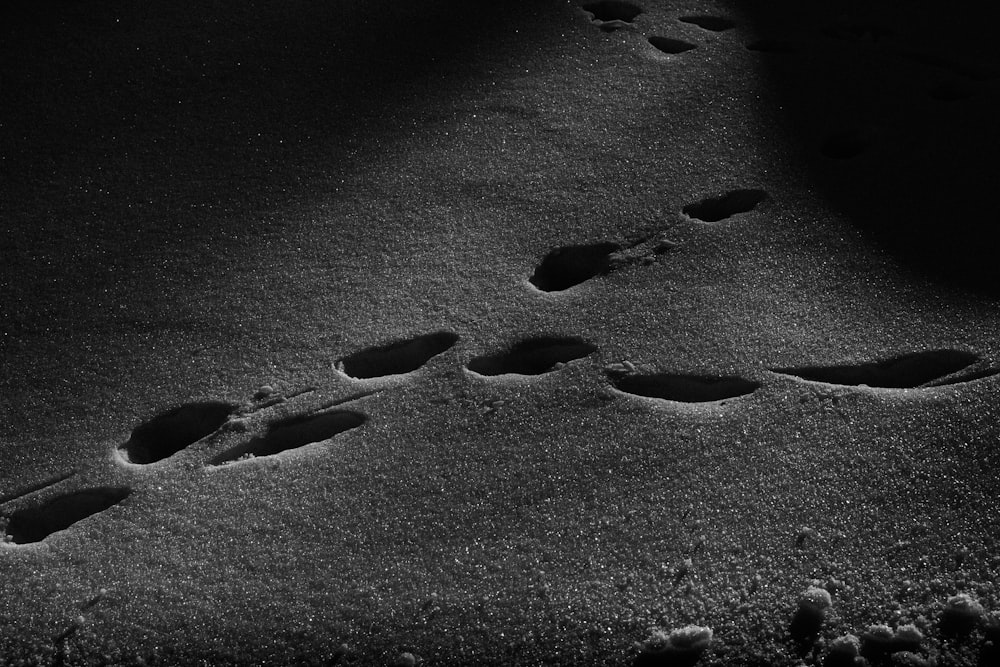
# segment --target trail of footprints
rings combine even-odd
[[[969,99],[977,95],[979,85],[1000,79],[1000,66],[987,63],[969,62],[935,53],[913,50],[904,50],[894,55],[945,74],[950,78],[937,81],[928,87],[927,96],[936,102],[953,103]],[[827,159],[838,161],[852,160],[869,151],[877,142],[878,129],[849,124],[832,130],[818,142],[818,152]],[[637,31],[636,19],[645,12],[641,6],[627,0],[600,0],[581,4],[581,9],[588,14],[595,25],[604,32],[623,30]],[[850,44],[865,43],[878,44],[894,33],[887,26],[874,22],[862,22],[842,19],[824,27],[818,34],[829,39]],[[780,57],[804,52],[808,46],[802,41],[784,37],[766,36],[747,42],[744,48],[767,56]],[[708,32],[720,33],[737,27],[737,23],[728,17],[711,15],[687,15],[677,17],[677,23],[692,25]],[[647,42],[659,52],[673,56],[697,49],[700,45],[678,37],[655,34],[647,36]]]
[[[892,390],[930,388],[969,382],[997,375],[1000,369],[984,365],[977,354],[961,350],[945,349],[911,353],[880,360],[851,364],[769,369],[773,374],[811,383]],[[245,417],[286,404],[298,394],[274,397],[264,390],[249,407],[214,401],[189,403],[168,410],[136,426],[128,440],[117,448],[117,454],[125,464],[140,467],[161,464],[196,443],[210,442],[224,433],[245,430]],[[87,487],[54,495],[36,503],[17,502],[50,489],[74,477],[74,471],[32,485],[0,498],[0,505],[15,505],[16,509],[6,512],[5,543],[17,545],[36,543],[83,520],[114,507],[128,498],[133,490],[120,486]],[[278,414],[267,420],[262,432],[207,459],[205,466],[220,468],[242,461],[279,454],[329,440],[366,424],[368,416],[357,410],[341,407],[385,390],[377,387],[298,414]],[[629,362],[607,364],[603,369],[611,386],[623,394],[655,399],[671,404],[696,404],[719,405],[752,394],[763,386],[760,382],[739,377],[704,374],[642,373]],[[567,364],[593,355],[599,348],[578,337],[537,336],[520,340],[509,347],[472,357],[466,365],[466,371],[487,381],[502,376],[530,377],[556,372]],[[435,332],[358,351],[340,360],[338,371],[361,382],[393,376],[408,376],[459,342],[459,335],[449,332]]]
[[[385,390],[377,387],[301,413],[283,414],[279,409],[296,395],[281,396],[262,390],[249,407],[218,401],[188,403],[168,410],[138,425],[116,452],[122,463],[132,466],[168,465],[171,458],[198,443],[210,445],[225,434],[242,433],[248,416],[274,410],[259,433],[242,439],[207,459],[204,465],[221,470],[243,461],[274,456],[326,441],[365,425],[368,415],[344,406]],[[809,383],[889,390],[924,389],[969,382],[997,375],[1000,369],[985,365],[978,355],[967,351],[945,349],[910,353],[890,358],[825,366],[808,365],[767,369],[776,376]],[[125,502],[133,490],[122,486],[90,486],[60,493],[49,492],[76,477],[73,470],[0,496],[0,525],[7,545],[33,544]],[[627,247],[613,242],[561,246],[544,255],[527,282],[542,293],[559,293],[634,263],[649,264],[678,245],[662,237],[649,237]],[[610,385],[620,393],[675,405],[688,404],[721,405],[757,392],[763,384],[747,378],[706,374],[644,373],[628,362],[611,363],[603,368]],[[578,337],[539,336],[521,339],[506,349],[486,351],[468,360],[466,371],[487,381],[505,377],[530,377],[556,372],[565,365],[597,353],[597,346]],[[334,367],[347,378],[362,383],[412,374],[459,343],[458,333],[438,331],[361,350],[338,359]],[[764,190],[749,188],[718,193],[684,206],[679,212],[693,223],[714,224],[752,211],[768,197]],[[973,82],[992,78],[995,73],[921,54],[905,54],[914,61],[953,72],[958,77],[931,90],[931,97],[944,102],[964,99],[974,94]],[[867,151],[878,138],[873,128],[847,127],[828,134],[819,150],[833,160],[850,160]],[[581,5],[602,31],[633,29],[643,9],[625,0],[602,0]],[[803,48],[799,43],[776,38],[764,38],[748,43],[745,48],[766,54],[795,54]],[[826,32],[830,37],[843,40],[878,39],[885,33],[872,26],[838,25]],[[678,21],[713,33],[734,29],[735,22],[722,16],[679,16]],[[662,53],[676,55],[695,49],[699,45],[673,37],[652,34],[646,40]]]

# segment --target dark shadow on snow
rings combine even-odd
[[[1000,249],[993,240],[1000,225],[1000,200],[995,191],[1000,178],[1000,161],[990,158],[1000,146],[1000,124],[995,121],[1000,95],[1000,54],[995,47],[993,24],[958,12],[944,12],[933,3],[910,3],[904,8],[888,0],[828,4],[778,0],[772,2],[742,3],[735,10],[749,29],[746,47],[758,53],[767,84],[767,108],[781,108],[790,151],[785,158],[806,175],[818,194],[869,238],[914,271],[947,286],[1000,298]]]

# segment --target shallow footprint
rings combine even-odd
[[[635,374],[613,378],[613,383],[617,389],[630,394],[678,402],[695,403],[717,402],[750,394],[760,387],[759,383],[737,377],[727,376],[710,376],[675,374],[655,374],[639,375]]]
[[[39,505],[18,510],[11,514],[6,529],[7,539],[16,544],[26,544],[39,542],[52,534],[66,529],[84,519],[104,511],[122,501],[130,495],[131,489],[123,487],[94,487],[57,496]]]
[[[451,348],[459,339],[459,335],[446,331],[442,331],[365,349],[342,358],[338,362],[338,366],[346,375],[358,379],[366,379],[408,373],[416,370],[425,364],[432,358]]]
[[[771,369],[777,373],[793,376],[809,381],[849,386],[862,386],[899,389],[955,384],[991,376],[998,373],[993,369],[965,374],[957,377],[949,377],[979,361],[978,355],[964,351],[946,349],[906,354],[888,359],[866,363],[825,366],[811,366]]]
[[[689,217],[706,222],[717,222],[737,214],[751,211],[762,201],[767,197],[766,191],[758,189],[740,189],[731,191],[719,196],[705,199],[695,203],[684,206],[682,212]]]
[[[221,453],[209,462],[213,467],[244,459],[269,456],[329,439],[341,433],[362,426],[368,420],[365,415],[352,411],[339,410],[289,417],[269,424],[266,433]]]
[[[537,337],[518,342],[507,351],[491,355],[485,355],[472,359],[467,367],[470,371],[486,376],[495,376],[507,374],[538,375],[555,370],[556,365],[585,357],[597,350],[596,346],[576,337]]]
[[[678,39],[654,35],[647,38],[648,42],[660,51],[672,55],[682,53],[697,48],[697,45]]]
[[[225,423],[237,406],[222,402],[199,402],[186,404],[172,409],[158,415],[134,429],[128,441],[119,448],[124,459],[131,463],[144,465],[160,461],[172,455],[214,432]]]

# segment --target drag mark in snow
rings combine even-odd
[[[4,504],[50,487],[55,485],[72,477],[76,474],[76,470],[72,470],[55,475],[29,485],[19,490],[0,495],[0,505]]]
[[[793,376],[807,381],[848,386],[863,386],[894,389],[921,388],[962,383],[997,375],[1000,371],[991,369],[959,373],[979,360],[978,355],[965,351],[944,349],[906,354],[888,359],[866,363],[825,366],[810,366],[771,369],[776,373]]]
[[[366,379],[408,373],[416,370],[425,364],[432,358],[451,348],[459,339],[458,335],[446,330],[369,348],[354,353],[338,360],[337,366],[344,374],[357,379]]]
[[[185,404],[162,413],[135,428],[127,442],[119,448],[124,458],[131,463],[143,465],[159,462],[215,432],[226,422],[237,406],[228,403],[212,401]]]
[[[576,337],[537,337],[520,341],[506,351],[477,357],[471,360],[467,367],[472,372],[486,376],[495,376],[508,374],[531,375],[540,375],[555,370],[558,365],[588,356],[597,350],[596,346]]]
[[[266,433],[221,453],[210,461],[210,465],[217,466],[245,459],[270,456],[329,439],[343,432],[359,427],[367,421],[367,417],[361,413],[344,410],[335,410],[288,417],[269,424]]]
[[[60,495],[41,504],[17,510],[10,515],[6,530],[7,539],[15,544],[26,544],[39,542],[52,534],[66,529],[84,519],[102,512],[119,503],[130,495],[131,489],[123,487],[94,487]]]
[[[693,403],[717,402],[750,394],[760,387],[759,383],[737,377],[672,374],[630,374],[611,378],[616,388],[626,393],[676,402]]]
[[[766,191],[758,189],[737,189],[715,197],[707,198],[695,203],[684,206],[682,212],[691,218],[706,222],[718,222],[734,215],[751,211],[762,201],[767,197]]]

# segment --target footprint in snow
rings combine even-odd
[[[469,362],[467,368],[474,373],[485,376],[520,375],[541,375],[555,370],[563,364],[586,357],[596,351],[596,346],[576,337],[538,337],[522,340],[505,351],[477,357]]]
[[[415,371],[436,356],[452,348],[459,339],[459,335],[446,331],[432,333],[369,348],[353,353],[338,360],[336,367],[349,377],[357,379],[366,379],[405,374]]]
[[[993,368],[972,369],[980,360],[979,356],[971,352],[949,349],[941,349],[905,354],[887,359],[867,362],[826,366],[806,366],[770,369],[774,372],[808,381],[847,386],[863,386],[890,389],[925,388],[963,383],[1000,374],[1000,370]]]

